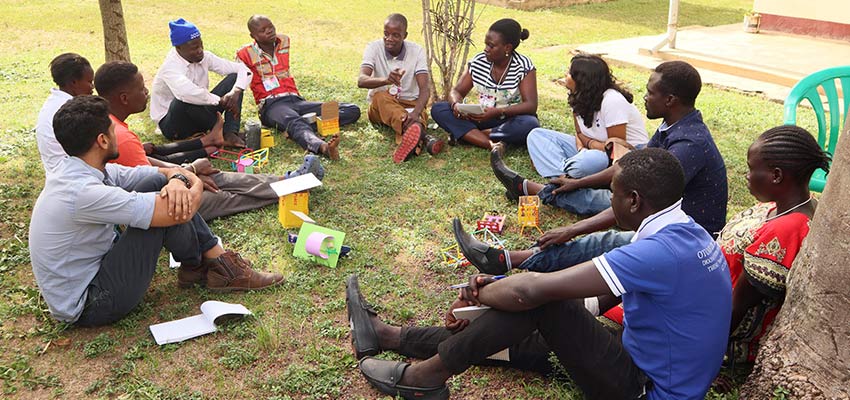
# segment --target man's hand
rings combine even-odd
[[[410,127],[413,123],[418,123],[422,124],[422,123],[419,118],[419,115],[412,112],[408,112],[403,118],[402,123],[402,132],[405,132],[409,126]]]
[[[390,73],[388,77],[386,78],[387,84],[391,84],[401,86],[401,79],[405,72],[404,70],[399,68],[394,68]]]
[[[169,179],[169,182],[160,190],[160,196],[168,199],[168,215],[180,222],[185,222],[191,217],[192,201],[189,188],[187,188],[184,182],[178,179]]]
[[[551,179],[548,183],[553,184],[559,186],[553,190],[551,194],[567,193],[576,190],[582,187],[578,184],[578,180],[563,175],[559,177]]]
[[[478,306],[482,304],[478,299],[479,290],[485,286],[496,281],[494,275],[484,274],[471,275],[469,279],[469,286],[465,288],[459,289],[459,298],[468,302],[472,305]]]
[[[569,227],[560,227],[546,232],[538,239],[537,243],[540,248],[544,249],[550,246],[563,244],[573,239],[576,235]]]
[[[445,318],[445,323],[446,329],[450,330],[453,334],[461,331],[468,325],[470,321],[465,319],[457,319],[452,313],[454,309],[465,307],[472,305],[470,301],[462,300],[459,296],[451,305],[446,313]]]
[[[239,101],[243,90],[235,88],[220,98],[219,105],[226,110],[231,112],[234,116],[238,118],[240,114]]]
[[[191,164],[196,175],[201,176],[207,176],[215,174],[220,172],[220,170],[213,167],[209,159],[205,158],[199,158]]]
[[[156,146],[154,144],[150,143],[143,143],[143,145],[142,145],[145,152],[146,156],[149,156],[153,154],[156,148]]]
[[[192,168],[199,179],[203,182],[205,190],[216,193],[220,190],[212,177],[212,175],[220,172],[220,170],[213,167],[210,161],[206,158],[200,158],[191,163]]]

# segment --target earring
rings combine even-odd
[[[505,57],[508,57],[509,55],[509,54],[507,51],[505,54]]]

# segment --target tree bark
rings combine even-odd
[[[106,62],[119,60],[122,61],[130,61],[130,57],[124,17],[121,0],[99,0],[100,11],[102,19],[104,37],[105,55]]]
[[[771,331],[760,348],[755,367],[740,393],[740,399],[850,399],[850,290],[850,272],[847,261],[850,250],[850,157],[850,116],[836,147],[832,166],[824,192],[811,225],[811,230],[789,274],[785,302]]]

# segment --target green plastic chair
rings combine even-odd
[[[818,132],[817,139],[820,146],[828,153],[833,154],[841,129],[842,116],[847,115],[850,104],[850,97],[846,96],[850,88],[850,66],[840,66],[826,69],[816,72],[804,78],[795,85],[784,102],[784,111],[785,115],[784,124],[789,125],[796,125],[798,105],[804,100],[808,100],[817,116]],[[819,169],[814,172],[810,182],[810,191],[822,192],[826,184],[826,171]],[[829,109],[829,125],[827,125],[825,111],[820,94],[822,91],[826,96]],[[840,81],[843,96],[839,94],[836,85],[836,81]]]

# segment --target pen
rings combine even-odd
[[[467,283],[456,284],[449,287],[449,289],[458,289],[465,288],[469,286],[469,285],[468,281]],[[502,279],[506,277],[506,275],[497,275],[492,277],[494,281],[495,280],[499,280]]]

